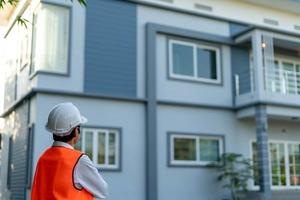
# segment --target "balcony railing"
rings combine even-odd
[[[265,71],[265,81],[266,91],[274,93],[300,95],[300,72],[293,71],[281,69],[275,69],[277,68],[273,69],[269,69]]]
[[[269,69],[265,70],[264,75],[265,80],[264,81],[265,86],[265,90],[270,93],[289,94],[296,95],[300,95],[300,72],[281,69],[275,68],[271,69]],[[248,93],[252,93],[254,92],[253,73],[253,69],[252,68],[250,75],[250,83],[249,81],[245,81],[245,79],[241,79],[240,75],[235,74],[234,78],[235,80],[235,84],[236,96],[238,96],[242,94],[241,89],[245,85],[249,85],[250,89],[246,92]]]

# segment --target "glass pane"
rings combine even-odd
[[[267,59],[269,60],[265,60],[268,62],[266,68],[266,82],[268,90],[268,91],[275,92],[281,92],[281,87],[282,89],[281,82],[281,73],[279,68],[279,64],[277,60],[274,61],[273,59]]]
[[[300,178],[299,180],[300,172],[300,154],[299,150],[300,146],[299,144],[288,144],[289,163],[290,179],[291,185],[297,186],[295,185],[300,185]]]
[[[286,179],[285,175],[286,171],[285,165],[284,148],[284,144],[278,143],[270,143],[270,147],[271,163],[271,171],[273,179],[272,181],[273,185],[277,185],[278,186],[282,185],[286,185]]]
[[[279,177],[277,176],[272,176],[272,185],[274,186],[278,186],[280,182],[279,179]]]
[[[219,161],[219,142],[218,140],[210,139],[200,139],[200,161]]]
[[[285,176],[281,176],[280,179],[280,184],[283,186],[287,185],[286,184],[286,177]]]
[[[217,75],[216,56],[216,51],[212,50],[197,48],[197,61],[198,77],[202,78],[213,79],[217,79]]]
[[[86,131],[85,134],[85,153],[92,161],[93,159],[93,132],[89,131]]]
[[[98,135],[98,164],[105,164],[105,133],[103,132],[99,132]]]
[[[300,165],[290,165],[290,175],[299,175],[300,177]]]
[[[286,166],[285,165],[285,159],[284,148],[284,144],[279,144],[279,153],[278,157],[279,155],[280,165]]]
[[[37,70],[41,69],[45,71],[52,71],[62,73],[67,73],[68,58],[69,24],[69,9],[63,7],[52,5],[47,5],[43,4],[41,8],[37,15],[35,15],[33,34],[33,50],[32,69],[36,71]]]
[[[193,47],[191,46],[179,44],[173,44],[173,71],[175,74],[192,76],[194,75],[193,58]]]
[[[187,160],[191,161],[196,160],[196,141],[195,139],[191,139],[175,138],[174,141],[174,159],[177,160]]]
[[[300,176],[296,176],[292,175],[290,178],[290,181],[291,185],[296,186],[296,185],[299,186],[300,184]]]
[[[114,133],[109,133],[109,164],[113,164],[112,165],[116,164],[116,134]]]
[[[257,153],[257,146],[256,142],[253,142],[252,145],[252,151],[253,155],[252,155],[254,170],[254,185],[259,185],[259,176],[258,172],[259,174],[258,168]]]
[[[284,62],[282,63],[283,65],[283,69],[289,71],[293,72],[294,71],[294,67],[293,63]]]
[[[283,67],[283,80],[285,88],[285,92],[289,93],[290,94],[295,94],[296,92],[296,76],[295,69],[293,63],[284,62],[282,63]]]

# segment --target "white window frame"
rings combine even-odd
[[[299,65],[300,67],[300,60],[296,58],[288,57],[287,56],[275,55],[275,61],[277,61],[279,66],[280,73],[280,77],[284,78],[282,77],[284,76],[283,73],[284,69],[283,63],[288,63],[293,65],[293,70],[292,72],[296,73],[296,65]],[[295,78],[294,83],[295,88],[293,88],[295,93],[291,93],[287,90],[290,88],[281,88],[282,91],[283,89],[285,90],[281,92],[284,94],[291,95],[299,95],[298,92],[298,87],[299,83],[297,83],[297,78]]]
[[[291,144],[295,144],[300,145],[300,141],[298,142],[294,141],[276,140],[269,140],[268,143],[269,164],[270,181],[271,185],[271,189],[276,190],[292,190],[296,189],[298,190],[300,189],[300,185],[298,186],[294,186],[290,185],[290,175],[289,166],[290,168],[289,162],[288,145]],[[283,144],[284,144],[284,150],[285,162],[285,166],[286,172],[285,170],[286,182],[287,186],[276,186],[272,185],[272,172],[270,154],[270,143]],[[254,185],[254,180],[251,180],[249,184],[249,188],[252,190],[259,190],[259,186],[258,185]],[[253,154],[252,143],[254,142],[258,142],[255,140],[250,140],[250,156],[253,163],[252,157],[253,159]]]
[[[221,65],[220,52],[220,48],[202,44],[189,42],[171,39],[170,39],[168,43],[169,43],[168,47],[169,57],[168,64],[169,62],[169,76],[172,78],[184,80],[196,81],[201,82],[219,84],[221,83]],[[190,46],[193,48],[193,76],[187,75],[182,75],[174,73],[173,62],[173,44],[177,44],[181,45]],[[203,49],[212,50],[216,52],[216,72],[217,78],[216,80],[207,78],[202,78],[198,77],[198,70],[197,63],[198,59],[197,54],[197,48]]]
[[[218,141],[219,143],[219,157],[220,155],[220,158],[223,153],[223,137],[221,136],[212,136],[188,134],[175,134],[171,133],[169,138],[170,142],[169,153],[170,151],[170,164],[176,166],[204,166],[209,164],[216,163],[216,162],[205,161],[201,161],[200,158],[200,139],[213,139]],[[175,160],[174,157],[175,156],[174,149],[174,140],[175,138],[184,139],[192,139],[196,140],[196,159],[195,161],[185,160]]]
[[[121,130],[112,128],[113,129],[107,128],[109,129],[103,128],[88,128],[82,127],[81,136],[81,150],[84,154],[85,152],[85,133],[88,132],[92,132],[93,142],[92,158],[90,158],[96,166],[97,167],[103,169],[119,169],[120,167],[120,154],[120,131]],[[98,142],[98,138],[99,132],[104,133],[105,133],[105,164],[99,164],[98,161],[98,155],[97,157],[98,151],[98,146],[99,146]],[[114,133],[115,135],[116,142],[115,143],[115,164],[109,164],[109,133]]]
[[[68,76],[70,72],[71,49],[71,40],[72,34],[71,36],[72,20],[72,11],[70,6],[64,5],[60,5],[55,3],[47,2],[43,2],[38,4],[35,8],[33,12],[32,21],[31,31],[30,42],[29,47],[30,45],[30,50],[31,54],[30,54],[28,59],[30,60],[30,68],[29,72],[31,76],[33,76],[38,73],[42,73],[58,75]],[[69,22],[68,33],[67,54],[67,63],[65,72],[61,72],[42,68],[36,69],[36,67],[33,67],[33,63],[35,64],[36,61],[33,62],[34,58],[34,53],[36,46],[36,36],[37,38],[36,31],[36,19],[40,12],[43,6],[54,6],[67,9],[69,13],[69,19],[68,24]]]

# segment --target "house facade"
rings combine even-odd
[[[89,120],[83,128],[80,143],[75,147],[86,153],[96,165],[109,185],[109,200],[177,200],[181,199],[198,200],[219,200],[228,199],[230,195],[217,180],[217,170],[206,165],[218,161],[223,153],[234,152],[251,159],[258,168],[257,179],[249,181],[249,199],[296,199],[300,194],[300,61],[300,3],[295,0],[284,1],[252,0],[89,0],[86,9],[76,2],[56,0],[23,0],[14,9],[6,8],[5,20],[7,29],[5,36],[5,109],[1,116],[5,119],[5,126],[1,136],[1,162],[0,199],[30,199],[31,184],[37,160],[44,150],[52,144],[52,135],[44,129],[49,111],[55,104],[63,102],[73,102]],[[28,20],[27,28],[14,22],[18,15]]]

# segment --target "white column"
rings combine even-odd
[[[262,34],[260,31],[256,30],[252,33],[251,39],[252,41],[253,61],[254,77],[254,89],[255,97],[259,100],[261,100],[264,94],[264,81],[263,62],[262,43]]]

